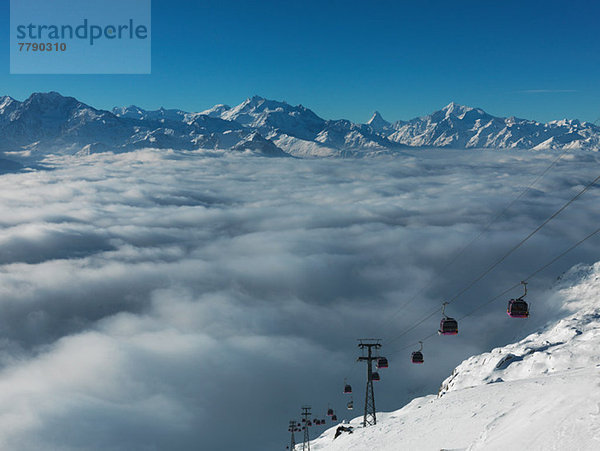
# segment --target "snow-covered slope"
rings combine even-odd
[[[134,105],[127,107],[115,107],[112,111],[116,116],[124,118],[143,120],[154,121],[168,120],[175,121],[184,121],[189,113],[180,110],[172,109],[166,109],[162,108],[152,111],[144,110]]]
[[[257,132],[253,132],[245,138],[232,147],[232,150],[257,152],[264,155],[284,157],[285,156],[290,156],[284,152],[271,141],[264,138]]]
[[[447,449],[486,450],[503,450],[509,447],[516,450],[600,450],[600,262],[590,267],[577,266],[564,276],[550,302],[563,302],[565,317],[520,341],[468,359],[459,365],[442,384],[439,394],[416,399],[398,411],[379,414],[377,426],[366,428],[359,427],[360,417],[351,422],[356,428],[353,434],[343,434],[334,441],[335,428],[328,430],[312,444],[311,449],[332,451],[339,450],[412,450],[419,451]]]
[[[33,158],[50,153],[75,154],[85,154],[108,151],[123,152],[146,147],[181,149],[191,150],[200,148],[237,150],[236,146],[247,142],[249,138],[263,141],[262,147],[254,146],[257,154],[264,148],[269,156],[284,154],[273,142],[256,135],[256,130],[247,128],[236,122],[198,113],[161,109],[154,111],[147,111],[135,106],[116,108],[111,112],[95,109],[71,97],[65,97],[55,92],[33,94],[22,103],[6,96],[0,99],[0,150],[10,155],[24,154]]]
[[[302,157],[345,156],[361,156],[386,153],[393,154],[408,146],[427,147],[479,148],[587,149],[598,150],[600,146],[600,127],[575,120],[554,121],[544,124],[523,119],[494,117],[481,110],[451,103],[443,109],[428,116],[389,124],[377,111],[366,124],[357,124],[347,120],[325,120],[306,107],[254,96],[233,107],[220,104],[199,113],[165,108],[150,111],[134,106],[114,108],[111,112],[96,109],[73,98],[52,92],[33,94],[23,102],[7,97],[0,97],[0,149],[6,155],[27,155],[34,158],[50,153],[83,154],[108,151],[123,152],[148,147],[186,150],[205,149],[238,150],[250,138],[268,142],[258,147],[269,150],[263,154],[274,156],[284,153]]]
[[[107,138],[107,143],[115,143],[127,139],[130,134],[127,126],[115,116],[109,112],[98,110],[86,105],[71,97],[64,97],[56,92],[32,94],[26,101],[20,102],[11,99],[2,101],[3,107],[0,112],[0,150],[9,150],[32,149],[43,147],[54,147],[58,146],[67,147],[89,144],[93,143],[96,135],[102,132]]]
[[[237,106],[223,111],[220,116],[223,119],[237,122],[245,126],[256,130],[266,137],[272,140],[280,147],[288,153],[296,156],[322,156],[360,154],[365,152],[369,153],[375,150],[389,150],[401,147],[374,132],[372,127],[361,124],[355,124],[346,120],[325,120],[316,115],[313,111],[301,105],[293,106],[286,103],[266,99],[259,96],[255,96],[246,100]],[[219,110],[220,105],[215,105],[210,112]]]
[[[198,114],[205,115],[211,117],[220,117],[227,111],[231,109],[231,107],[227,105],[223,104],[218,104],[208,109],[203,111]]]
[[[590,123],[582,123],[576,120],[551,121],[545,124],[534,121],[512,117],[506,118],[495,117],[478,108],[473,108],[451,103],[444,108],[430,115],[405,122],[396,122],[386,137],[391,141],[412,146],[420,146],[466,148],[534,148],[539,149],[562,148],[574,148],[596,149],[600,148],[600,128]]]
[[[298,156],[351,155],[385,151],[391,153],[404,146],[421,147],[555,149],[587,149],[598,150],[600,146],[600,127],[576,120],[563,120],[544,123],[512,117],[504,118],[492,116],[481,109],[460,105],[453,102],[432,114],[407,121],[387,122],[377,110],[366,124],[356,124],[346,120],[324,120],[309,109],[301,105],[293,106],[286,103],[255,96],[234,107],[219,104],[200,113],[188,113],[177,110],[144,111],[136,107],[116,108],[112,111],[120,117],[150,121],[165,119],[189,122],[199,115],[222,119],[259,132],[262,136],[275,142],[287,152]]]

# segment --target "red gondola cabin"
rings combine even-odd
[[[443,317],[440,323],[440,328],[437,332],[441,335],[458,335],[458,325],[457,321],[453,318],[447,317]]]
[[[412,355],[411,360],[413,364],[422,364],[424,363],[424,359],[423,355],[421,351],[416,351],[412,353]]]

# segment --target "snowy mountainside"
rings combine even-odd
[[[204,115],[211,117],[218,117],[220,118],[223,113],[231,109],[231,107],[227,105],[223,104],[218,104],[210,108],[199,113],[197,114]]]
[[[530,120],[520,119],[514,117],[504,118],[495,117],[478,108],[462,106],[452,102],[441,110],[424,117],[414,119],[408,122],[396,121],[386,135],[390,141],[412,146],[467,148],[533,148],[538,150],[545,149],[598,149],[600,145],[600,128],[592,124],[575,120],[552,121],[545,124]]]
[[[163,109],[147,111],[135,106],[116,108],[111,112],[93,108],[72,97],[65,97],[55,92],[33,94],[22,103],[6,96],[0,99],[0,151],[17,159],[24,156],[34,159],[49,153],[74,154],[85,154],[108,151],[125,152],[142,148],[166,148],[183,150],[214,149],[251,150],[261,154],[263,147],[270,156],[284,154],[271,142],[261,146],[256,145],[256,131],[244,127],[239,123],[210,115]]]
[[[352,154],[358,153],[362,150],[380,150],[404,147],[390,142],[386,138],[375,133],[371,127],[360,124],[355,124],[346,120],[325,120],[316,115],[313,111],[301,105],[292,106],[284,102],[270,100],[255,96],[246,100],[236,107],[223,111],[220,115],[221,119],[235,121],[247,127],[255,129],[264,136],[272,140],[284,150],[290,154],[297,156],[311,156],[316,151],[315,156],[332,155],[348,155],[347,151],[353,151]],[[212,109],[218,109],[219,104]],[[322,151],[316,149],[326,149]]]
[[[439,394],[418,398],[395,412],[378,414],[378,425],[367,428],[360,427],[361,417],[350,422],[355,429],[353,434],[343,434],[334,441],[335,427],[330,429],[311,444],[314,450],[427,450],[454,449],[477,450],[503,450],[508,446],[518,450],[600,450],[600,312],[600,261],[592,266],[576,266],[563,277],[549,302],[561,302],[566,316],[517,342],[468,359],[461,363],[442,384]]]
[[[222,119],[235,121],[247,127],[253,128],[265,134],[275,131],[288,134],[299,138],[309,140],[314,139],[323,127],[325,121],[319,117],[315,113],[301,105],[292,106],[284,102],[270,100],[257,96],[253,96],[235,107],[225,111],[221,115]]]
[[[593,367],[600,365],[600,270],[600,262],[591,268],[575,267],[565,277],[561,283],[558,293],[564,300],[564,309],[573,313],[543,330],[532,334],[520,341],[468,359],[455,368],[452,375],[443,382],[440,391],[440,397],[449,392],[483,384],[524,379],[533,375],[549,374],[579,368]],[[564,286],[572,283],[574,277],[582,278],[581,282],[572,286]]]
[[[124,118],[141,120],[156,121],[166,120],[177,121],[185,121],[189,113],[180,110],[172,109],[167,109],[161,108],[157,110],[153,111],[144,110],[134,105],[127,107],[117,107],[113,108],[112,113],[119,117]]]
[[[382,154],[397,154],[400,150],[413,147],[560,149],[579,149],[598,150],[600,146],[600,127],[575,120],[552,121],[545,124],[530,120],[494,117],[482,110],[452,103],[430,115],[406,121],[388,122],[377,111],[365,125],[345,120],[325,120],[304,106],[253,96],[233,108],[221,103],[201,112],[190,112],[174,109],[145,110],[135,106],[114,108],[110,111],[96,109],[72,97],[67,97],[55,92],[33,94],[23,102],[7,97],[0,97],[0,151],[8,158],[43,158],[47,153],[80,154],[109,151],[125,152],[142,148],[168,148],[178,150],[212,149],[237,151],[244,147],[252,153],[274,156],[286,154],[302,157],[358,157]],[[269,145],[256,145],[257,140],[267,140]]]
[[[258,132],[254,132],[230,148],[233,150],[246,151],[255,151],[264,155],[273,156],[285,157],[290,155],[284,152],[271,141],[264,138]]]

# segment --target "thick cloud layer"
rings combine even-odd
[[[417,151],[392,158],[354,160],[292,160],[205,153],[146,152],[52,160],[53,170],[0,175],[0,326],[2,333],[0,384],[0,448],[19,450],[57,449],[140,450],[272,450],[286,444],[287,420],[298,417],[301,404],[310,404],[321,417],[329,403],[344,418],[342,387],[345,376],[355,386],[355,402],[362,394],[364,367],[356,363],[356,337],[381,336],[390,364],[376,389],[378,409],[395,409],[414,395],[432,392],[462,358],[520,337],[558,313],[560,306],[546,304],[545,294],[556,277],[574,263],[597,261],[600,240],[591,240],[541,274],[530,284],[533,318],[526,322],[507,319],[502,299],[462,322],[460,336],[429,339],[425,345],[426,365],[417,367],[408,363],[409,345],[437,329],[438,316],[398,339],[394,339],[444,300],[453,296],[598,174],[598,155],[589,153],[565,156],[551,172],[507,212],[448,269],[439,270],[554,159],[557,154],[514,152]],[[449,313],[459,317],[509,287],[597,227],[599,190],[593,188],[489,275],[449,307]]]

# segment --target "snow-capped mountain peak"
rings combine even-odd
[[[156,110],[146,110],[134,105],[127,107],[117,107],[113,108],[112,113],[121,118],[132,119],[146,121],[162,121],[166,120],[175,121],[184,121],[188,119],[189,115],[195,113],[188,113],[184,111],[176,109],[165,109],[163,106]]]
[[[315,113],[301,105],[293,106],[285,102],[269,100],[259,96],[255,96],[246,100],[237,106],[226,111],[221,115],[222,119],[234,121],[247,127],[255,129],[263,135],[268,137],[275,134],[284,134],[304,140],[314,140],[323,129],[326,121],[318,117]]]
[[[201,115],[205,115],[211,117],[216,117],[221,118],[225,112],[231,109],[231,107],[227,105],[223,104],[217,104],[212,107],[199,113]]]
[[[410,146],[468,148],[527,148],[539,150],[544,149],[587,149],[598,150],[600,146],[600,129],[590,124],[583,124],[578,121],[554,121],[544,124],[535,121],[520,119],[513,116],[506,118],[492,116],[481,109],[460,105],[451,101],[446,107],[427,116],[416,118],[407,122],[396,122],[386,136],[388,140]]]
[[[55,91],[48,92],[33,92],[30,96],[25,102],[38,103],[46,103],[50,104],[51,103],[63,102],[67,100],[72,100],[77,101],[72,97],[64,96],[59,93]]]
[[[253,117],[262,113],[279,112],[287,112],[293,110],[293,107],[284,102],[269,100],[257,95],[248,98],[240,104],[224,112],[222,116],[223,119],[232,120],[236,120],[240,123],[240,118],[245,115]]]
[[[93,110],[93,108],[80,102],[73,97],[63,96],[57,92],[52,91],[47,93],[41,93],[39,92],[31,94],[29,98],[22,103],[23,111],[34,112],[57,115],[67,115],[71,110],[84,108]]]
[[[375,131],[380,132],[384,130],[389,129],[391,125],[391,123],[390,123],[384,119],[378,111],[375,111],[374,113],[367,123],[367,125],[371,126]]]
[[[10,105],[14,105],[16,101],[16,100],[11,97],[7,96],[2,96],[4,97],[0,97],[0,114],[4,114],[4,113]]]
[[[452,101],[443,108],[442,107],[442,111],[449,113],[454,113],[456,116],[472,109],[471,107],[465,106]]]
[[[464,119],[468,113],[473,113],[472,116],[475,117],[479,117],[487,115],[483,110],[479,108],[475,108],[463,105],[453,102],[451,102],[440,111],[443,112],[445,118],[453,118]]]
[[[112,109],[112,113],[119,117],[138,119],[143,120],[146,116],[146,111],[134,105],[131,105],[127,107],[115,107]]]
[[[600,126],[575,120],[558,120],[544,124],[529,120],[495,117],[480,109],[452,103],[430,115],[406,121],[398,121],[391,125],[376,111],[367,124],[356,124],[346,120],[324,120],[307,107],[254,96],[233,107],[220,104],[199,113],[191,113],[175,109],[146,110],[137,106],[115,108],[110,112],[96,109],[73,98],[51,92],[33,94],[23,102],[7,97],[0,97],[0,132],[4,138],[0,142],[0,150],[75,153],[84,148],[123,151],[149,146],[162,148],[191,149],[204,147],[231,149],[253,132],[270,141],[287,153],[298,156],[344,156],[386,153],[393,154],[403,147],[504,148],[555,149],[583,149],[598,150],[600,146]]]
[[[232,150],[251,151],[267,156],[289,156],[284,152],[271,141],[264,138],[257,132],[255,131],[251,133],[232,148]]]

